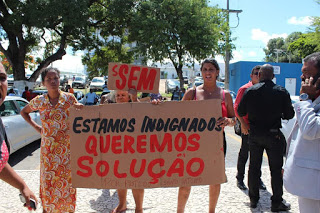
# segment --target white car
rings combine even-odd
[[[90,91],[91,89],[95,91],[97,90],[101,90],[102,91],[104,87],[105,83],[105,81],[104,77],[94,77],[91,82],[90,85]]]
[[[4,125],[7,135],[8,140],[10,145],[10,154],[27,145],[41,138],[40,133],[37,132],[32,126],[28,124],[20,114],[21,109],[28,104],[28,101],[20,97],[14,96],[7,96],[4,101],[0,108],[0,115]],[[40,125],[41,125],[40,115],[39,112],[33,112],[29,114],[33,120]]]

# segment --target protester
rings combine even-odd
[[[16,96],[15,92],[14,94],[14,89],[12,88],[10,88],[8,95],[9,96]]]
[[[258,74],[261,66],[257,65],[252,70],[250,75],[251,81],[239,88],[234,105],[234,108],[236,116],[239,120],[241,124],[241,136],[242,142],[240,150],[238,155],[237,168],[237,187],[242,190],[247,190],[247,188],[244,183],[245,166],[248,159],[249,147],[248,141],[248,137],[250,126],[249,128],[248,114],[244,117],[240,117],[237,112],[238,106],[246,89],[250,88],[250,87],[259,82]],[[266,188],[264,184],[260,178],[260,189],[265,190]]]
[[[0,118],[0,179],[6,182],[19,190],[23,197],[25,198],[26,202],[26,207],[30,209],[31,211],[30,202],[30,198],[34,199],[37,202],[36,196],[34,194],[28,187],[24,181],[14,170],[8,163],[10,148],[4,126],[1,117]],[[2,105],[7,94],[8,83],[7,82],[7,74],[2,64],[0,62],[0,106]]]
[[[31,100],[31,94],[27,85],[25,88],[25,90],[22,94],[22,98],[24,98],[29,101]]]
[[[171,100],[174,101],[180,101],[181,100],[180,97],[181,92],[178,86],[176,86],[174,92],[173,90]]]
[[[74,90],[71,86],[71,85],[68,84],[66,87],[66,92],[73,94],[74,94]]]
[[[69,128],[67,122],[70,108],[74,105],[77,109],[81,109],[84,106],[77,101],[73,94],[63,92],[59,90],[59,82],[60,72],[58,69],[50,67],[44,70],[41,75],[42,83],[47,89],[49,93],[39,96],[38,96],[31,100],[29,104],[22,109],[21,114],[24,119],[41,134],[42,138],[41,143],[40,170],[40,196],[43,208],[43,212],[75,212],[76,200],[76,189],[72,187],[71,178],[70,151],[70,137],[67,132]],[[29,115],[31,112],[39,110],[42,124],[42,126],[38,125]]]
[[[191,100],[200,100],[217,99],[221,100],[222,114],[222,118],[218,119],[217,124],[222,127],[229,126],[233,126],[235,123],[235,117],[233,105],[232,98],[229,92],[221,88],[216,85],[216,81],[219,75],[220,68],[216,60],[210,58],[204,60],[201,65],[201,73],[204,79],[204,83],[194,89],[189,89],[183,97],[182,101]],[[221,184],[209,185],[209,212],[215,212],[215,210],[220,192]],[[186,187],[179,187],[178,203],[177,212],[179,213],[183,213],[191,190],[190,186]],[[224,137],[224,151],[226,154],[226,147],[225,134]],[[212,142],[211,140],[207,142]]]
[[[259,194],[259,189],[261,173],[261,166],[264,149],[268,156],[269,165],[271,173],[271,183],[273,194],[271,198],[271,210],[276,212],[279,211],[285,211],[290,209],[290,205],[285,203],[282,198],[283,192],[283,181],[282,176],[283,156],[286,142],[284,136],[280,130],[281,126],[281,119],[290,119],[294,117],[294,112],[289,93],[286,89],[273,83],[272,80],[274,77],[274,71],[273,66],[266,64],[261,67],[259,73],[259,82],[246,90],[242,98],[238,107],[238,114],[242,117],[248,114],[249,126],[250,124],[249,144],[250,158],[248,180],[250,204],[250,208],[256,208],[260,197]]]
[[[115,103],[115,92],[114,90],[109,93],[102,96],[101,97],[99,105],[100,104],[101,104]]]
[[[297,120],[292,132],[288,139],[288,153],[285,167],[284,168],[284,185],[288,192],[298,196],[299,208],[301,213],[320,213],[320,130],[320,88],[319,90],[320,82],[320,52],[316,52],[306,57],[302,68],[300,95],[300,101],[294,105]]]
[[[181,100],[182,100],[185,94],[186,90],[185,88],[181,88],[180,99]]]
[[[130,89],[128,93],[128,91],[119,91],[121,90],[116,91],[116,96],[115,94],[116,102],[117,103],[138,102],[137,95],[137,91],[135,90]],[[118,213],[125,212],[127,209],[127,204],[126,199],[127,193],[127,189],[118,189],[117,191],[119,199],[119,205],[111,212],[114,213]],[[136,204],[135,213],[142,213],[143,211],[143,207],[144,189],[132,189],[132,193]]]
[[[91,88],[90,91],[90,92],[86,94],[86,105],[95,105],[98,101],[99,98],[96,94]]]

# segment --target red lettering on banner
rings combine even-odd
[[[100,136],[100,152],[103,153],[107,153],[109,149],[110,145],[110,135],[106,135],[105,138],[106,139],[104,142],[103,137],[104,136]]]
[[[203,159],[199,158],[192,158],[187,164],[186,170],[189,175],[193,177],[197,177],[198,176],[203,172],[204,168],[204,163]],[[191,170],[191,168],[194,163],[199,163],[199,167],[198,170],[194,171]]]
[[[115,70],[117,67],[117,65],[116,65],[112,67],[112,73],[113,71],[112,76],[117,76],[118,74],[116,70]]]
[[[187,143],[187,138],[185,134],[183,133],[178,133],[175,138],[174,145],[176,150],[180,152],[184,151],[186,149]],[[181,141],[181,145],[179,144],[180,140],[181,139],[182,139]]]
[[[96,156],[98,155],[97,150],[97,140],[95,136],[91,135],[87,138],[87,140],[85,146],[85,148],[88,154],[94,154],[92,155]]]
[[[79,176],[86,177],[90,177],[92,174],[92,169],[90,167],[83,164],[83,161],[87,161],[90,163],[88,164],[93,164],[93,158],[89,156],[83,156],[79,158],[78,157],[77,163],[80,169],[86,170],[88,172],[83,172],[78,170],[77,173]]]
[[[158,136],[156,135],[151,135],[150,138],[150,150],[151,152],[155,152],[157,151],[162,153],[167,145],[167,150],[168,152],[172,152],[172,135],[170,133],[166,133],[163,138],[162,144],[160,145],[158,140]]]
[[[190,151],[197,151],[200,147],[200,145],[198,141],[200,140],[200,135],[198,134],[193,134],[189,136],[188,139],[189,144],[194,145],[192,146],[188,146],[187,150]]]
[[[141,90],[142,87],[145,90],[152,90],[153,88],[157,73],[158,72],[154,69],[150,69],[150,70],[148,73],[148,68],[142,68],[139,81],[137,86],[137,90]]]
[[[124,75],[128,74],[129,69],[128,65],[124,64],[122,64],[119,69],[119,77],[121,78],[122,82],[120,80],[116,80],[116,86],[119,90],[123,90],[125,88],[126,82],[126,76]]]
[[[131,162],[130,168],[130,172],[131,176],[137,178],[143,175],[143,174],[145,170],[146,164],[146,159],[142,159],[140,169],[136,174],[135,169],[135,167],[137,163],[137,160],[135,159],[134,158]]]
[[[119,167],[118,169],[119,165],[119,160],[116,160],[114,164],[114,175],[118,178],[123,178],[127,177],[127,174],[125,173],[119,173],[118,171]]]
[[[137,80],[137,76],[136,78],[135,73],[136,71],[140,71],[140,67],[136,66],[132,66],[130,72],[130,74],[128,82],[128,87],[131,88],[136,89],[136,88],[132,83],[132,81],[136,81]]]
[[[146,153],[147,150],[146,149],[147,142],[146,141],[146,135],[139,135],[137,138],[137,149],[138,153]]]
[[[109,171],[109,164],[105,161],[99,161],[96,166],[96,172],[98,176],[103,177],[107,175]],[[104,169],[102,171],[102,167],[103,165]]]
[[[155,184],[159,182],[159,180],[158,179],[162,177],[165,173],[165,170],[163,170],[158,173],[154,173],[153,171],[153,167],[157,164],[159,164],[159,168],[161,168],[165,163],[164,159],[160,158],[156,159],[155,159],[150,162],[148,166],[148,170],[147,170],[150,177],[154,178],[153,179],[150,183],[151,184]]]
[[[178,177],[182,177],[184,173],[184,161],[181,159],[178,158],[174,160],[174,161],[168,170],[167,175],[169,177],[171,177],[173,173],[176,173],[180,176]]]
[[[124,137],[124,151],[122,152],[126,153],[130,152],[131,153],[135,153],[135,151],[133,147],[132,147],[134,143],[134,137],[126,135]]]
[[[120,154],[122,151],[121,147],[121,143],[120,139],[121,141],[121,136],[119,135],[117,136],[113,136],[112,139],[112,152],[116,154]]]

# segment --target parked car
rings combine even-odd
[[[165,92],[168,93],[172,93],[175,89],[177,85],[180,89],[180,83],[179,79],[167,79],[165,83]]]
[[[183,76],[184,82],[184,84],[188,84],[189,80],[188,81],[188,76]]]
[[[68,79],[66,75],[62,76],[60,76],[60,85],[62,88],[66,88],[65,87],[68,83]]]
[[[7,81],[9,86],[12,86],[14,83],[14,79],[13,74],[11,74],[7,76]]]
[[[79,103],[82,103],[84,106],[85,102],[85,97],[83,92],[81,91],[74,91],[74,95]]]
[[[94,77],[91,82],[90,85],[90,91],[91,89],[95,91],[99,90],[103,91],[103,88],[105,84],[105,80],[104,77]]]
[[[72,88],[87,88],[89,85],[89,83],[85,77],[80,76],[76,76],[74,81],[72,83]]]
[[[22,95],[18,89],[17,88],[13,88],[13,89],[15,96],[17,96],[21,97]],[[8,88],[7,95],[8,95],[11,88]]]
[[[32,99],[37,96],[39,95],[43,95],[43,94],[47,93],[47,90],[35,90],[31,91],[31,99]]]
[[[0,115],[4,125],[7,135],[10,146],[10,154],[27,145],[41,138],[40,134],[30,125],[26,122],[20,114],[21,109],[28,104],[28,101],[20,97],[14,96],[7,96],[4,101],[0,108]],[[33,120],[41,126],[41,122],[39,112],[33,112],[29,114]]]

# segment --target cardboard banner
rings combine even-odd
[[[108,88],[112,90],[128,90],[131,88],[135,89],[139,92],[152,93],[159,93],[160,73],[160,69],[151,67],[143,66],[128,64],[123,64],[111,62],[108,66]]]
[[[159,105],[153,105],[149,103],[133,103],[111,104],[96,106],[86,106],[80,111],[71,108],[69,122],[70,126],[72,181],[74,187],[93,188],[129,188],[133,189],[139,188],[173,187],[180,186],[203,185],[222,183],[226,182],[223,147],[223,136],[221,127],[216,125],[216,121],[221,115],[221,100],[207,100],[202,101],[166,102]]]

